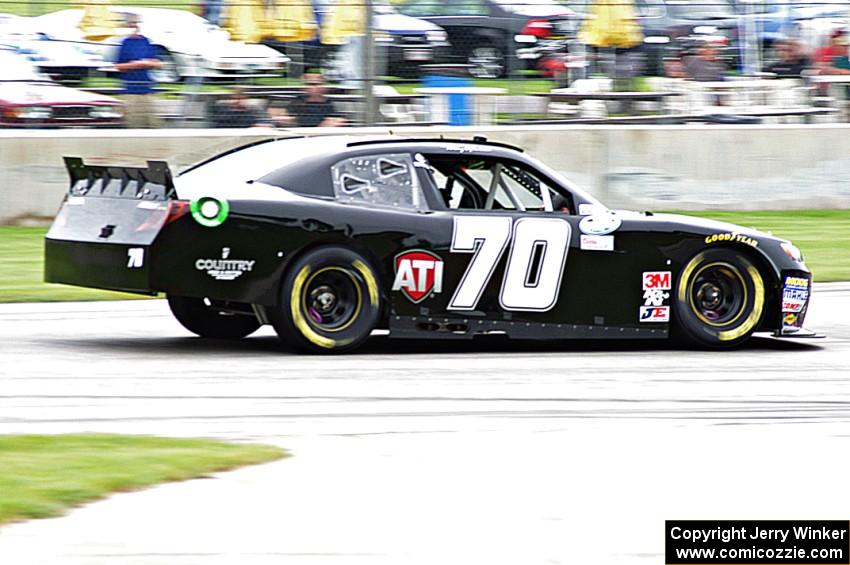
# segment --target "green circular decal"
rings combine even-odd
[[[216,227],[220,225],[227,219],[229,212],[229,203],[225,199],[220,200],[213,197],[203,197],[190,202],[190,208],[193,218],[200,224],[207,227]]]

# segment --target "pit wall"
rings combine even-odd
[[[610,207],[644,210],[771,210],[811,208],[850,208],[850,124],[822,124],[818,125],[732,126],[539,126],[394,128],[392,132],[396,136],[470,138],[474,135],[517,145],[592,193]],[[388,134],[387,128],[315,128],[298,130],[124,130],[0,131],[0,224],[30,217],[53,217],[69,184],[61,156],[78,156],[97,164],[143,165],[146,160],[166,160],[175,172],[230,148],[266,138],[339,134]]]

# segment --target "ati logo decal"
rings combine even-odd
[[[666,271],[664,272],[643,272],[643,283],[642,288],[644,291],[649,290],[671,290],[671,271]]]
[[[669,306],[641,306],[640,309],[639,322],[669,322]]]
[[[395,276],[392,288],[393,291],[400,291],[410,300],[414,303],[419,303],[433,293],[440,293],[442,289],[443,269],[444,263],[440,257],[428,251],[422,250],[412,250],[397,255],[395,259]]]

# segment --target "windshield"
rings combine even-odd
[[[552,0],[493,0],[494,3],[504,6],[512,6],[551,5],[560,5]]]
[[[669,12],[674,18],[694,20],[710,19],[715,18],[730,18],[735,16],[733,7],[728,0],[668,0],[667,5]]]
[[[0,51],[0,78],[0,82],[17,81],[46,81],[50,79],[39,73],[33,65],[26,59],[10,51]]]

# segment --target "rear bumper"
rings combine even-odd
[[[72,241],[45,238],[45,258],[44,281],[52,283],[57,283],[142,294],[157,294],[151,287],[149,261],[150,246]]]

